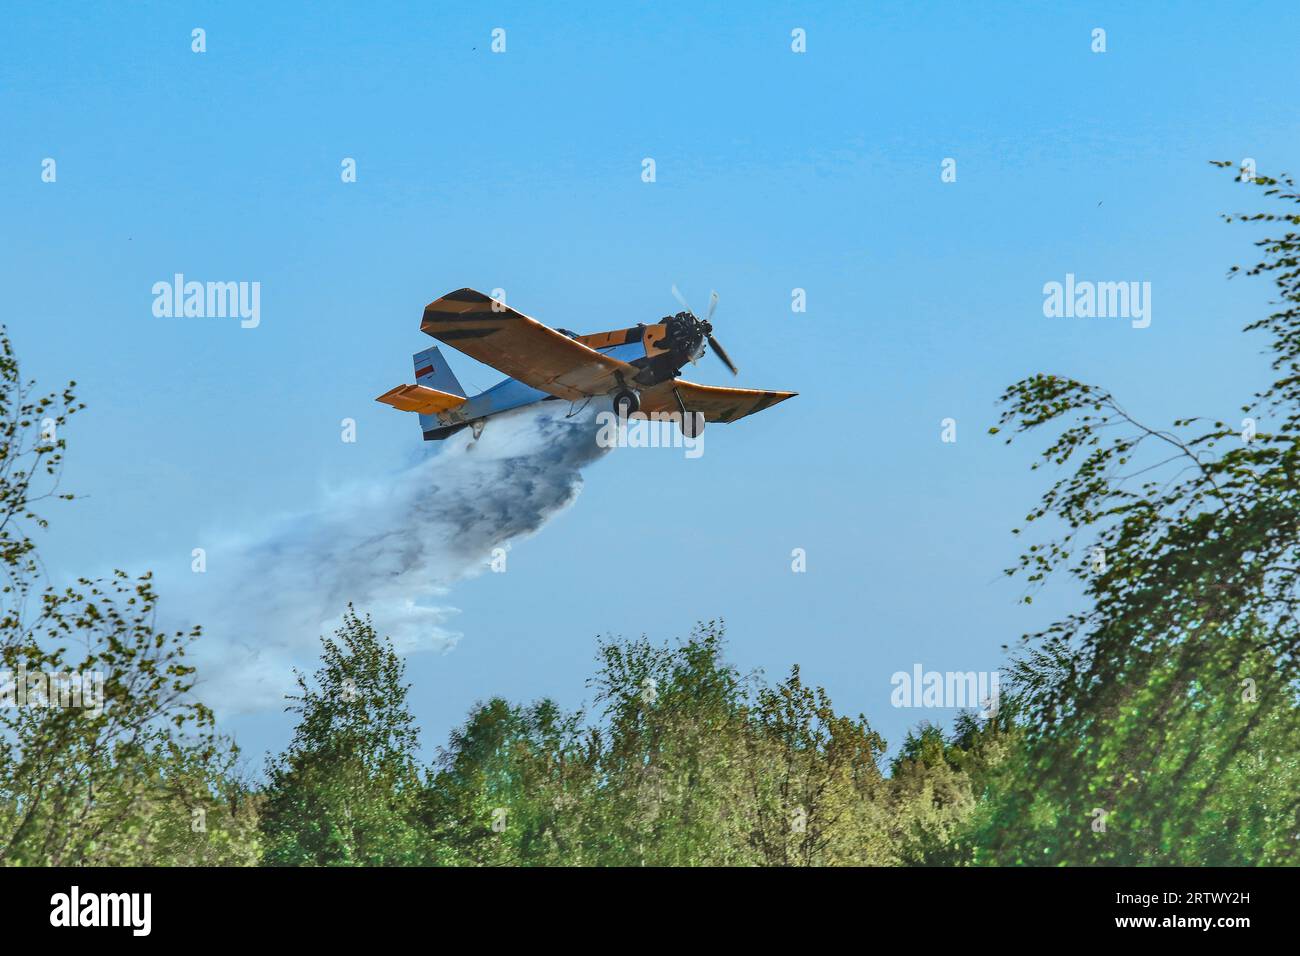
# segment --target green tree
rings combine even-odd
[[[1262,257],[1246,274],[1272,276],[1279,295],[1275,312],[1246,328],[1267,335],[1277,379],[1241,407],[1242,425],[1187,417],[1164,429],[1145,424],[1105,388],[1051,375],[1033,375],[1006,390],[1000,426],[1021,433],[1055,428],[1042,462],[1068,469],[1027,516],[1027,524],[1050,523],[1054,531],[1027,547],[1013,573],[1028,580],[1027,602],[1052,572],[1065,568],[1082,582],[1088,607],[1034,636],[1020,659],[1015,686],[1025,705],[1025,751],[1016,771],[1005,777],[976,838],[979,859],[1002,863],[1235,864],[1296,862],[1300,801],[1297,596],[1300,575],[1300,268],[1299,201],[1292,180],[1261,177],[1254,182],[1279,210],[1225,218],[1270,226],[1271,235],[1256,242]]]
[[[0,862],[19,865],[242,864],[257,858],[255,812],[247,789],[232,773],[238,751],[214,732],[211,712],[191,696],[193,670],[184,660],[186,645],[200,633],[164,633],[153,627],[157,598],[148,575],[134,581],[118,570],[107,582],[84,579],[62,590],[46,583],[29,529],[49,527],[42,504],[73,497],[59,490],[66,424],[81,408],[70,383],[62,392],[38,395],[34,383],[23,379],[10,340],[0,327],[0,650],[5,673],[0,680],[19,706],[0,707]]]
[[[750,841],[763,865],[802,866],[835,864],[876,865],[891,863],[894,855],[886,813],[886,787],[878,765],[887,745],[860,714],[856,720],[836,713],[824,688],[804,685],[797,664],[786,681],[774,688],[758,687],[751,707],[747,708],[745,776],[749,798]]]
[[[965,711],[957,717],[952,735],[945,735],[939,727],[927,723],[910,732],[891,763],[889,820],[898,863],[906,865],[960,865],[972,863],[976,857],[970,834],[977,832],[989,805],[987,797],[1021,753],[1021,737],[1014,716],[1014,702],[1003,698],[995,715],[984,717]]]
[[[418,732],[406,704],[409,685],[404,683],[404,663],[387,639],[378,636],[369,618],[360,618],[351,606],[333,637],[322,637],[322,661],[313,687],[302,673],[297,674],[299,692],[287,709],[300,717],[287,751],[267,763],[268,782],[261,821],[266,865],[409,865],[427,862],[430,849],[419,821],[421,783],[415,757]]]
[[[856,720],[836,713],[824,688],[805,686],[797,666],[785,682],[769,688],[755,675],[742,676],[726,660],[723,625],[710,621],[675,646],[644,640],[600,640],[592,687],[599,710],[592,724],[582,712],[566,714],[548,700],[525,708],[496,699],[477,706],[448,742],[424,797],[424,816],[440,862],[453,865],[813,865],[919,863],[948,852],[975,799],[968,774],[996,761],[992,722],[973,722],[948,748],[954,756],[939,769],[912,768],[897,788],[878,769],[886,745],[860,715]]]
[[[753,861],[747,838],[749,824],[744,813],[742,776],[745,681],[722,657],[725,630],[719,621],[700,625],[676,647],[655,645],[645,639],[628,641],[602,640],[598,646],[598,672],[589,682],[602,709],[602,724],[595,729],[600,787],[583,820],[586,845],[597,848],[601,862],[617,865],[736,865]]]
[[[549,699],[527,707],[512,706],[498,697],[476,707],[464,725],[452,733],[447,747],[441,750],[438,771],[431,776],[423,803],[423,816],[437,851],[437,862],[446,865],[549,865],[594,862],[584,845],[580,827],[581,809],[592,797],[594,761],[590,735],[581,728],[582,713],[566,714]]]

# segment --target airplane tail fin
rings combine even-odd
[[[433,346],[414,355],[413,359],[417,384],[423,386],[464,398],[467,397],[465,392],[437,347]]]
[[[466,393],[436,346],[417,352],[413,357],[417,384],[397,386],[376,399],[381,402],[403,411],[418,413],[421,429],[426,440],[435,440],[445,438],[470,424],[466,422],[446,424],[444,414],[462,406],[467,400]]]

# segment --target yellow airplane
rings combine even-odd
[[[420,328],[425,333],[510,377],[474,397],[468,397],[435,345],[414,355],[416,384],[399,385],[376,399],[400,410],[418,413],[425,440],[443,439],[465,427],[473,427],[476,439],[490,416],[537,402],[558,399],[576,402],[609,395],[617,412],[625,417],[634,413],[676,413],[684,434],[697,435],[705,422],[732,422],[792,397],[798,393],[701,385],[677,378],[684,364],[695,362],[704,354],[706,343],[735,376],[737,368],[713,335],[712,318],[719,297],[713,292],[706,318],[698,318],[673,287],[685,310],[652,324],[583,335],[545,325],[480,292],[466,288],[449,293],[426,306]]]

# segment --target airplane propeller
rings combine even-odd
[[[738,369],[726,351],[713,334],[711,321],[717,306],[719,298],[717,292],[712,290],[706,316],[702,323],[705,339],[715,354],[734,376],[738,375]],[[688,313],[695,317],[696,314],[674,283],[671,289],[673,295]],[[692,365],[697,361],[692,358]]]
[[[722,346],[712,334],[709,334],[706,339],[716,355],[730,371],[734,376],[738,375],[738,369],[733,362]]]

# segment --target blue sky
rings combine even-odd
[[[1005,644],[1072,607],[1065,581],[1026,610],[1000,573],[1016,556],[1015,527],[1048,477],[1028,472],[1032,451],[987,437],[1000,390],[1026,373],[1050,370],[1108,386],[1140,417],[1233,416],[1267,369],[1256,341],[1238,332],[1268,301],[1266,285],[1224,279],[1228,267],[1249,257],[1252,232],[1217,219],[1251,202],[1206,160],[1254,158],[1263,173],[1295,167],[1300,134],[1293,84],[1300,11],[1292,5],[964,4],[655,4],[230,4],[32,5],[7,9],[0,44],[0,210],[8,325],[27,373],[52,386],[74,377],[89,408],[71,430],[65,485],[87,497],[58,510],[40,545],[55,577],[122,566],[188,573],[191,549],[225,533],[252,533],[353,483],[380,484],[425,453],[415,421],[372,400],[409,377],[422,306],[455,287],[504,288],[516,309],[579,332],[621,327],[674,312],[673,282],[698,304],[719,290],[718,330],[749,386],[796,389],[800,397],[742,423],[710,428],[702,459],[667,450],[624,450],[591,465],[579,500],[511,552],[509,572],[465,579],[440,600],[459,609],[455,650],[409,657],[414,709],[431,747],[483,696],[582,702],[597,634],[674,638],[700,619],[725,618],[735,663],[780,677],[794,661],[846,711],[863,712],[894,745],[915,722],[952,714],[890,708],[890,674],[919,662],[933,670],[996,669]],[[260,281],[262,324],[153,316],[151,286],[179,271],[194,279]],[[1087,279],[1152,283],[1152,323],[1043,317],[1043,284],[1071,273]],[[273,712],[232,718],[228,725],[254,753],[287,741],[286,718]],[[465,385],[490,386],[494,373],[451,355]],[[689,378],[726,384],[726,371],[709,357]],[[341,418],[357,419],[358,441],[340,442]],[[942,418],[957,419],[957,443],[940,442]],[[356,158],[358,182],[340,182],[342,158]],[[791,29],[807,30],[807,53],[791,52]],[[807,313],[791,313],[793,288],[807,289]],[[790,572],[794,547],[807,550],[807,573]],[[206,29],[207,52],[191,52],[192,28]],[[506,53],[489,52],[495,27],[506,29]],[[940,163],[957,160],[957,182],[941,182]],[[1106,29],[1107,52],[1090,52],[1095,27]],[[657,182],[641,182],[644,157],[656,159]],[[41,182],[44,158],[57,160],[57,182]]]

